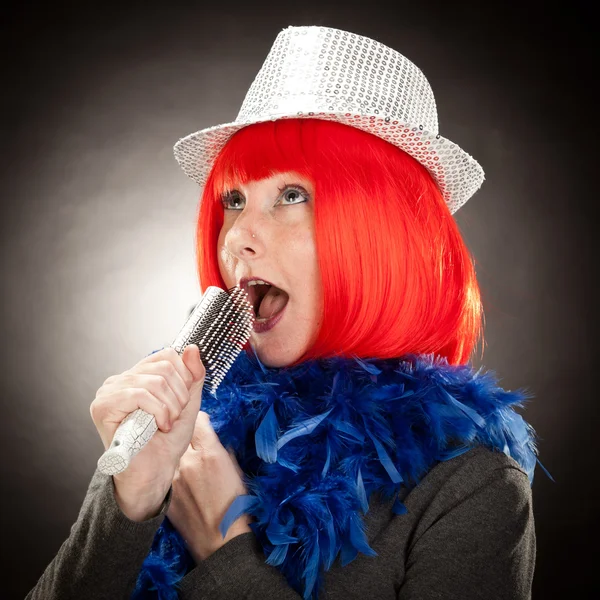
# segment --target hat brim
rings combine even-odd
[[[483,169],[477,161],[456,144],[440,135],[422,129],[418,126],[397,121],[375,115],[327,112],[317,113],[285,113],[267,118],[233,122],[214,126],[200,130],[180,139],[174,146],[174,155],[181,168],[188,176],[203,188],[216,158],[229,139],[238,131],[253,124],[284,119],[310,118],[334,121],[351,126],[374,135],[390,143],[404,151],[426,167],[436,182],[451,213],[455,213],[481,186],[485,178]]]

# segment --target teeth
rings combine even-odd
[[[248,286],[263,285],[271,285],[261,280],[254,280],[249,282],[248,281]]]

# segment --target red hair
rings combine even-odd
[[[233,135],[217,157],[201,196],[196,235],[198,273],[202,290],[211,285],[226,287],[220,275],[217,260],[217,241],[223,222],[223,209],[219,200],[223,191],[241,183],[268,177],[277,172],[293,171],[313,181],[316,248],[323,292],[323,324],[313,345],[296,363],[313,358],[323,358],[337,355],[385,358],[397,357],[407,353],[432,353],[446,357],[451,364],[463,364],[468,361],[479,338],[483,341],[483,314],[479,288],[471,256],[434,180],[425,167],[399,148],[371,134],[336,122],[317,119],[285,119],[250,125]]]

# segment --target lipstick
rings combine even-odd
[[[272,329],[282,318],[284,314],[287,307],[287,303],[283,309],[265,321],[254,320],[253,331],[256,333],[263,333],[268,331]]]

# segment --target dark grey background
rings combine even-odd
[[[233,120],[247,90],[279,31],[289,25],[328,25],[372,37],[402,52],[425,72],[437,100],[441,132],[479,160],[486,172],[485,185],[455,216],[476,259],[486,314],[486,348],[482,363],[498,372],[506,389],[528,387],[535,395],[523,414],[540,435],[540,459],[557,480],[553,484],[538,467],[533,488],[538,548],[533,598],[590,597],[592,588],[591,531],[598,507],[597,464],[591,448],[596,402],[591,393],[592,343],[597,302],[593,207],[598,193],[592,183],[596,97],[589,86],[594,77],[592,19],[587,3],[570,2],[556,8],[540,3],[393,2],[346,2],[335,5],[307,1],[290,3],[134,4],[115,9],[104,3],[21,3],[4,15],[2,114],[3,121],[1,249],[2,281],[2,377],[3,597],[24,598],[67,537],[103,447],[89,415],[89,406],[105,378],[129,368],[149,352],[171,341],[198,297],[193,244],[198,187],[181,172],[172,155],[172,145],[180,137],[204,127]]]

